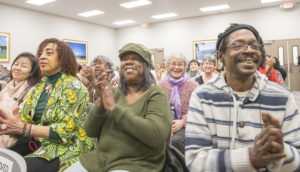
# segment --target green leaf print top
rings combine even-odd
[[[76,162],[81,154],[89,151],[95,147],[95,143],[92,139],[88,137],[83,129],[83,125],[87,114],[87,107],[89,95],[88,91],[78,79],[72,76],[69,76],[63,73],[56,83],[52,86],[53,88],[40,121],[34,121],[35,110],[39,99],[46,85],[46,79],[45,79],[36,85],[29,94],[26,102],[20,112],[21,118],[23,122],[30,123],[41,126],[50,126],[55,133],[59,136],[59,139],[43,138],[39,137],[38,139],[41,143],[41,147],[33,153],[26,156],[27,157],[39,157],[51,160],[59,157],[60,163],[60,171],[63,171],[72,164]]]

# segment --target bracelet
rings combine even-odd
[[[24,136],[27,137],[29,133],[29,128],[27,127],[29,127],[27,123],[24,123]]]
[[[30,124],[29,135],[29,136],[31,139],[32,135],[33,126],[34,125]]]
[[[22,135],[25,135],[26,125],[26,123],[24,123],[23,128]]]

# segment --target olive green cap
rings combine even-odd
[[[145,60],[147,64],[150,68],[150,69],[154,69],[153,64],[151,58],[151,53],[148,48],[141,44],[131,43],[129,43],[125,45],[119,50],[119,56],[120,60],[127,54],[131,52],[137,53],[138,54]]]

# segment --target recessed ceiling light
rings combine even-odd
[[[95,10],[91,10],[93,11],[89,11],[77,14],[77,15],[85,17],[89,17],[97,15],[104,14],[104,12],[103,11]]]
[[[269,3],[283,1],[281,0],[261,0],[261,3]]]
[[[177,14],[175,13],[166,13],[164,14],[163,14],[151,16],[152,18],[159,19],[173,17],[177,16]]]
[[[228,4],[223,4],[225,5],[212,6],[210,7],[201,8],[199,9],[203,12],[215,11],[225,9],[229,9],[230,8]]]
[[[121,21],[113,22],[113,24],[118,25],[123,25],[135,23],[135,21],[133,20],[125,20]]]
[[[39,6],[42,5],[55,1],[57,0],[28,0],[25,2],[30,4]]]
[[[132,8],[141,6],[148,5],[152,4],[153,3],[147,0],[136,0],[138,1],[134,1],[126,3],[121,4],[119,5],[125,8]]]

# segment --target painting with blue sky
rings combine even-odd
[[[212,54],[216,56],[216,40],[206,40],[202,41],[193,41],[193,55],[194,59],[198,60],[198,61],[202,62],[205,55],[208,54]]]
[[[66,43],[70,46],[74,53],[78,63],[87,63],[88,61],[88,43],[84,41],[80,41],[70,40],[64,39],[65,44]]]
[[[10,35],[11,34],[7,33],[0,32],[0,62],[9,62],[9,58],[10,54],[9,54],[10,49],[9,45],[10,47]]]

